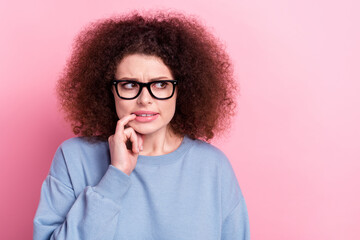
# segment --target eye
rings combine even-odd
[[[153,87],[157,89],[165,89],[167,87],[168,83],[166,82],[157,82],[153,84]]]
[[[121,86],[123,89],[130,90],[135,89],[137,88],[137,84],[132,82],[129,82],[121,84]]]

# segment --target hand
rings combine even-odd
[[[129,127],[125,128],[126,124],[136,118],[136,114],[132,114],[126,116],[119,120],[118,120],[115,132],[115,134],[110,136],[108,139],[111,158],[111,164],[128,175],[130,175],[135,168],[140,150],[142,149],[143,140],[141,135],[134,130],[133,128]]]

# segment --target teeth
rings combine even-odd
[[[154,116],[156,114],[140,114],[136,116],[146,117],[149,116]]]

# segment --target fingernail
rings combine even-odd
[[[140,146],[140,151],[144,150],[143,149],[143,146]]]

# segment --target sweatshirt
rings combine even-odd
[[[201,140],[194,140],[185,135],[180,146],[173,152],[157,156],[149,156],[139,155],[136,166],[130,176],[111,165],[108,141],[90,143],[82,137],[73,137],[63,142],[56,151],[48,174],[41,187],[41,196],[33,222],[33,240],[61,239],[76,240],[80,239],[89,240],[102,239],[135,240],[250,240],[248,213],[244,198],[229,160],[218,148]]]

